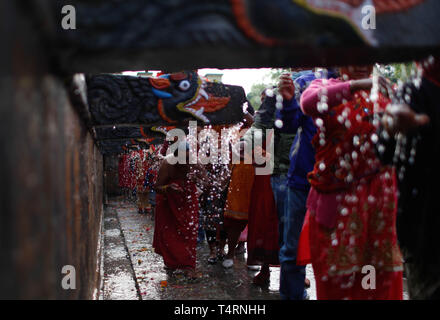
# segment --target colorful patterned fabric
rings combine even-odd
[[[389,101],[380,94],[376,107],[369,99],[370,94],[364,91],[358,92],[352,96],[349,92],[349,83],[335,79],[331,79],[324,83],[322,80],[315,80],[304,93],[301,99],[304,112],[311,115],[318,126],[318,130],[312,141],[316,153],[315,157],[316,161],[313,171],[307,175],[312,186],[320,192],[326,193],[342,191],[359,182],[362,178],[367,179],[378,172],[381,166],[380,162],[375,153],[374,144],[377,140],[376,128],[372,123],[374,111],[383,111]],[[312,96],[317,97],[324,87],[328,93],[328,110],[317,111],[318,100],[309,98]],[[336,102],[346,99],[346,103]],[[334,97],[339,93],[339,98]]]
[[[368,92],[350,93],[349,83],[332,79],[327,81],[315,80],[304,93],[301,99],[301,105],[305,113],[312,115],[319,130],[313,140],[316,151],[316,161],[314,169],[308,176],[312,186],[307,203],[309,215],[302,232],[309,232],[308,240],[301,237],[300,260],[307,260],[304,248],[310,248],[310,256],[316,277],[318,286],[324,288],[321,296],[318,289],[318,299],[361,298],[387,298],[390,291],[395,290],[400,280],[398,273],[402,271],[402,257],[398,246],[395,223],[397,208],[397,191],[395,173],[390,167],[382,166],[376,155],[374,145],[377,141],[376,128],[373,124],[373,111],[382,111],[388,101],[380,95],[376,106],[370,101]],[[376,293],[366,294],[359,291],[359,278],[349,282],[351,276],[358,276],[364,265],[372,265],[379,272],[383,272],[386,282],[378,284]],[[319,111],[317,101],[322,92],[326,92],[327,96],[328,109]],[[397,289],[397,296],[392,294],[392,298],[401,298]],[[341,291],[346,296],[340,297]]]

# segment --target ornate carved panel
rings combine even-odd
[[[242,87],[208,82],[199,77],[196,71],[188,71],[162,75],[156,78],[150,77],[140,77],[106,74],[86,75],[84,86],[77,84],[77,87],[83,87],[87,88],[87,106],[88,112],[81,112],[88,115],[90,125],[101,149],[108,153],[112,150],[120,150],[123,145],[135,143],[131,139],[155,139],[155,141],[163,140],[167,131],[177,126],[186,127],[191,119],[201,125],[210,124],[214,125],[239,123],[243,118],[243,104],[247,101]]]
[[[140,0],[120,1],[61,0],[42,5],[40,1],[33,1],[35,9],[27,9],[44,21],[44,32],[62,70],[78,72],[111,72],[123,70],[142,70],[147,63],[149,68],[171,70],[192,69],[200,67],[222,67],[227,68],[273,66],[325,66],[352,63],[362,64],[380,61],[385,62],[411,59],[428,54],[426,50],[431,50],[440,46],[440,25],[437,20],[440,13],[440,2],[436,0],[231,0]],[[61,8],[65,5],[73,5],[76,9],[76,30],[63,30],[60,26],[62,17]],[[363,25],[369,14],[368,5],[373,5],[375,9],[375,24]]]
[[[243,88],[219,83],[208,83],[201,79],[196,72],[191,71],[165,75],[159,78],[139,77],[103,74],[86,76],[88,102],[92,119],[93,125],[126,124],[132,123],[137,124],[144,124],[149,126],[178,124],[192,119],[211,124],[222,124],[237,123],[243,119],[242,105],[246,100]]]

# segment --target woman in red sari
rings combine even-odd
[[[255,175],[251,196],[249,211],[247,248],[248,254],[247,265],[261,265],[261,271],[254,277],[253,282],[258,285],[264,285],[268,284],[270,277],[270,265],[279,265],[279,260],[278,255],[279,251],[278,234],[278,219],[275,202],[270,181],[270,175]]]
[[[312,187],[307,201],[308,217],[303,232],[309,231],[309,236],[306,240],[303,233],[300,243],[299,255],[304,252],[304,246],[310,245],[310,257],[315,274],[318,299],[402,299],[402,258],[397,242],[395,223],[397,203],[397,194],[395,174],[391,167],[381,165],[375,153],[374,146],[378,139],[373,119],[373,112],[383,110],[389,101],[379,92],[376,103],[370,100],[370,91],[372,87],[372,80],[367,78],[372,68],[360,67],[353,67],[340,70],[353,81],[344,81],[340,79],[314,80],[301,97],[301,106],[304,113],[313,117],[318,130],[313,142],[316,152],[316,161],[314,169],[308,176]],[[362,288],[363,278],[367,276],[364,266],[373,266],[375,270],[375,289]],[[378,83],[385,85],[385,80],[380,78]],[[298,260],[305,260],[300,256]]]
[[[275,200],[270,182],[271,174],[255,174],[250,200],[248,226],[247,249],[248,253],[247,266],[260,265],[261,267],[260,272],[253,278],[253,283],[259,285],[264,286],[268,284],[270,280],[270,265],[275,266],[279,266],[279,252],[278,219]],[[261,152],[266,157],[266,150],[262,148]],[[259,165],[254,164],[256,168]],[[265,147],[265,143],[262,145]]]
[[[201,166],[194,166],[187,164],[171,164],[167,161],[171,154],[163,159],[158,174],[157,181],[155,186],[156,194],[156,205],[155,226],[153,242],[153,247],[156,253],[162,256],[164,261],[165,267],[171,270],[184,270],[185,274],[191,278],[195,277],[197,236],[199,215],[198,198],[195,181],[196,175],[201,173]],[[189,159],[188,148],[186,158]],[[195,167],[197,167],[198,172],[195,172]]]

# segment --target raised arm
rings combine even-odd
[[[301,96],[300,103],[302,111],[307,115],[314,117],[316,117],[324,113],[333,107],[341,104],[345,98],[345,100],[352,100],[352,91],[349,80],[345,82],[337,79],[318,79],[313,81]],[[318,111],[318,102],[320,102],[323,95],[327,95],[327,101],[328,109],[325,111]]]
[[[279,92],[283,98],[283,107],[281,110],[277,110],[276,117],[281,120],[282,120],[283,124],[282,128],[279,130],[284,133],[296,133],[300,125],[300,121],[303,114],[297,101],[295,98],[295,86],[291,77],[290,74],[283,74],[280,78],[279,85],[278,83]]]

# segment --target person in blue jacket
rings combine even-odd
[[[276,117],[283,133],[297,133],[290,149],[290,165],[287,177],[287,203],[283,223],[284,227],[282,244],[279,254],[281,268],[280,275],[280,294],[282,299],[291,300],[301,300],[307,298],[305,287],[305,267],[296,265],[297,248],[306,212],[306,202],[310,186],[306,175],[313,170],[315,159],[315,152],[311,142],[317,130],[311,117],[305,115],[301,112],[299,101],[302,93],[312,81],[318,78],[336,77],[335,73],[331,70],[324,72],[315,72],[311,71],[302,72],[297,78],[298,73],[288,74],[283,74],[280,78],[278,89],[283,99],[282,108],[277,108]]]

